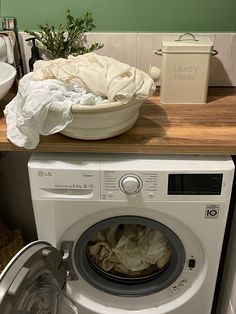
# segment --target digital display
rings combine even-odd
[[[221,194],[223,175],[222,173],[197,174],[181,174],[169,174],[168,183],[168,195],[219,195]]]

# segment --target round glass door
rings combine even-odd
[[[154,220],[143,217],[131,216],[120,216],[103,220],[89,228],[80,238],[75,249],[75,260],[78,270],[84,278],[87,281],[95,287],[108,293],[121,296],[141,296],[151,294],[163,290],[176,280],[182,272],[185,261],[185,251],[181,241],[175,233],[166,226]]]
[[[26,287],[22,292],[20,297],[17,302],[16,307],[16,314],[55,314],[78,314],[78,310],[74,302],[64,294],[53,277],[49,272],[45,271],[37,276],[34,280],[31,285]]]
[[[48,243],[41,241],[36,241],[23,248],[9,263],[0,275],[0,314],[7,314],[78,314],[78,309],[74,302],[65,295],[62,290],[65,284],[66,276],[66,270],[62,261],[62,257],[58,251]]]

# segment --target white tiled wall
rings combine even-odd
[[[170,34],[164,33],[87,33],[87,43],[98,42],[104,43],[104,48],[97,51],[97,53],[108,56],[129,64],[142,70],[148,73],[150,65],[154,65],[161,67],[162,58],[153,54],[153,50],[161,48],[161,42],[163,37]],[[210,86],[236,86],[236,63],[235,59],[236,53],[236,33],[205,33],[200,35],[210,36],[214,43],[214,49],[218,50],[219,54],[213,57],[212,60],[210,76]],[[25,68],[28,72],[28,61],[30,57],[30,44],[25,42],[25,38],[29,37],[27,33],[20,32],[19,37],[23,55]],[[180,35],[171,33],[171,35]],[[201,34],[194,34],[197,36]]]
[[[101,49],[96,51],[96,53],[112,57],[123,62],[135,67],[137,66],[137,60],[138,40],[137,35],[133,33],[89,33],[87,36],[88,45],[95,42],[99,42],[104,44],[104,47]]]

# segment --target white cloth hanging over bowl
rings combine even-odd
[[[153,94],[155,87],[153,80],[145,73],[128,65],[111,58],[90,53],[85,55],[49,61],[36,61],[34,72],[24,76],[20,81],[17,95],[7,106],[4,111],[7,124],[7,138],[17,146],[33,149],[38,145],[40,135],[47,135],[60,132],[68,136],[83,139],[97,139],[106,138],[120,134],[132,127],[137,120],[140,106],[147,97]],[[111,103],[101,105],[106,97]]]

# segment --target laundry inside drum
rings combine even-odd
[[[114,224],[100,230],[90,238],[87,247],[87,253],[88,259],[92,267],[98,272],[104,276],[116,280],[127,280],[131,281],[136,280],[144,280],[157,276],[168,267],[168,265],[171,259],[171,251],[168,239],[158,230],[144,225],[136,224]]]

